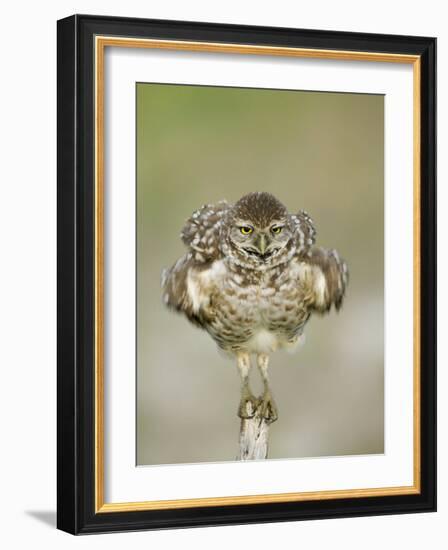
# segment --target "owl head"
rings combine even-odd
[[[229,211],[225,226],[226,230],[225,239],[232,254],[238,257],[240,263],[254,267],[273,266],[283,256],[293,236],[294,229],[291,223],[291,219],[285,206],[272,195],[266,192],[255,192],[243,196]]]

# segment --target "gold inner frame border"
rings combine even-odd
[[[420,414],[421,400],[420,377],[420,275],[421,271],[420,258],[421,223],[420,216],[420,184],[421,147],[420,138],[421,102],[420,98],[421,76],[421,56],[384,53],[269,46],[204,42],[96,36],[94,44],[95,74],[95,203],[94,207],[95,245],[95,277],[94,281],[95,301],[94,337],[95,349],[94,361],[95,399],[95,450],[94,471],[95,513],[120,512],[266,503],[293,502],[416,494],[421,493],[421,435]],[[404,63],[413,65],[413,284],[414,317],[413,330],[413,352],[413,485],[391,487],[250,495],[133,502],[105,503],[104,498],[104,282],[104,56],[106,47],[144,48],[166,50],[243,54],[341,60]]]

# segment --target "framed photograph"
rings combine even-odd
[[[58,22],[58,527],[73,534],[433,511],[436,507],[436,417],[435,69],[436,40],[431,38],[74,15]]]

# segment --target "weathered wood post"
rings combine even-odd
[[[237,459],[242,461],[251,460],[262,460],[268,458],[269,430],[269,423],[262,415],[262,406],[260,403],[256,409],[253,418],[241,419],[239,441],[239,454]],[[252,404],[248,401],[247,406],[248,414],[252,414]]]

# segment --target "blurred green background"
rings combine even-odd
[[[278,352],[271,358],[271,384],[279,411],[279,420],[272,425],[269,458],[293,458],[378,453],[384,452],[383,302],[383,229],[384,97],[377,95],[248,89],[138,83],[137,94],[137,465],[234,460],[237,454],[239,423],[236,413],[239,400],[239,379],[234,362],[221,356],[210,336],[163,307],[160,288],[160,273],[186,251],[178,236],[185,220],[201,205],[225,199],[233,202],[249,191],[268,191],[276,195],[292,213],[304,208],[315,220],[319,245],[337,249],[349,264],[351,279],[345,304],[341,312],[311,319],[307,326],[305,345],[293,355]],[[258,374],[253,368],[252,388],[261,391]]]

